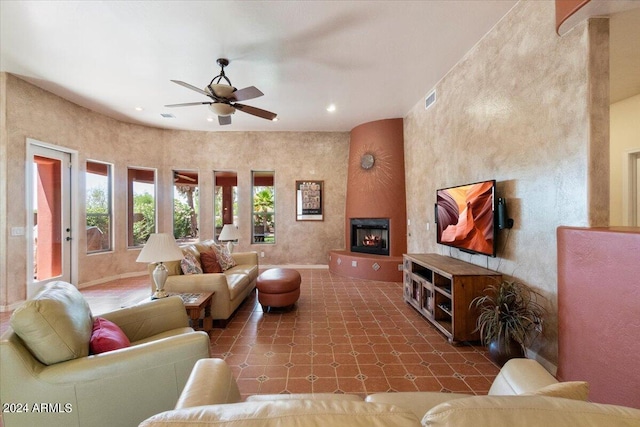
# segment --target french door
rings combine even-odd
[[[73,235],[72,224],[72,184],[71,153],[38,144],[30,140],[28,146],[26,190],[28,219],[27,224],[28,251],[27,274],[28,281],[27,296],[31,297],[48,282],[56,280],[72,282],[72,239]]]

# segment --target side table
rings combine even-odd
[[[184,304],[194,330],[203,330],[208,333],[210,332],[213,327],[213,321],[211,315],[212,298],[216,292],[192,293],[174,293],[170,292],[168,296],[180,296]],[[200,326],[200,316],[204,308],[204,315],[202,329]]]

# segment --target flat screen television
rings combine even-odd
[[[495,194],[496,180],[490,180],[470,184],[440,189],[436,193],[436,205],[437,243],[457,248],[465,252],[482,254],[494,257],[496,256],[496,208],[497,204]]]

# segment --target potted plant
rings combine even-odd
[[[497,365],[502,366],[511,358],[524,357],[526,348],[542,332],[543,317],[546,312],[545,308],[537,302],[541,295],[526,285],[515,281],[503,280],[500,284],[487,287],[485,295],[474,298],[471,303],[472,309],[475,305],[479,312],[476,330],[480,332],[481,341],[488,346],[489,356]]]

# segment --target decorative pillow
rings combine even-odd
[[[94,321],[90,344],[90,349],[92,354],[98,354],[109,351],[125,348],[130,346],[130,341],[121,329],[114,323],[106,319],[97,316]]]
[[[49,365],[89,355],[89,343],[91,335],[93,321],[88,304],[76,287],[66,282],[57,281],[49,284],[31,299],[27,301],[13,312],[10,322],[14,331],[22,340],[31,353],[42,363]]]
[[[223,271],[225,271],[236,266],[237,264],[229,252],[229,250],[224,246],[220,247],[214,247],[217,257],[219,263]]]
[[[202,274],[203,272],[202,268],[199,261],[197,259],[192,253],[186,252],[183,259],[180,262],[181,268],[184,275],[198,274]]]
[[[200,253],[202,268],[204,273],[222,273],[222,269],[218,261],[218,258],[215,250],[211,250],[209,251],[205,251]]]
[[[589,383],[582,381],[569,381],[567,382],[560,382],[543,387],[533,392],[524,393],[523,395],[538,395],[571,399],[576,400],[587,401],[589,392]]]

